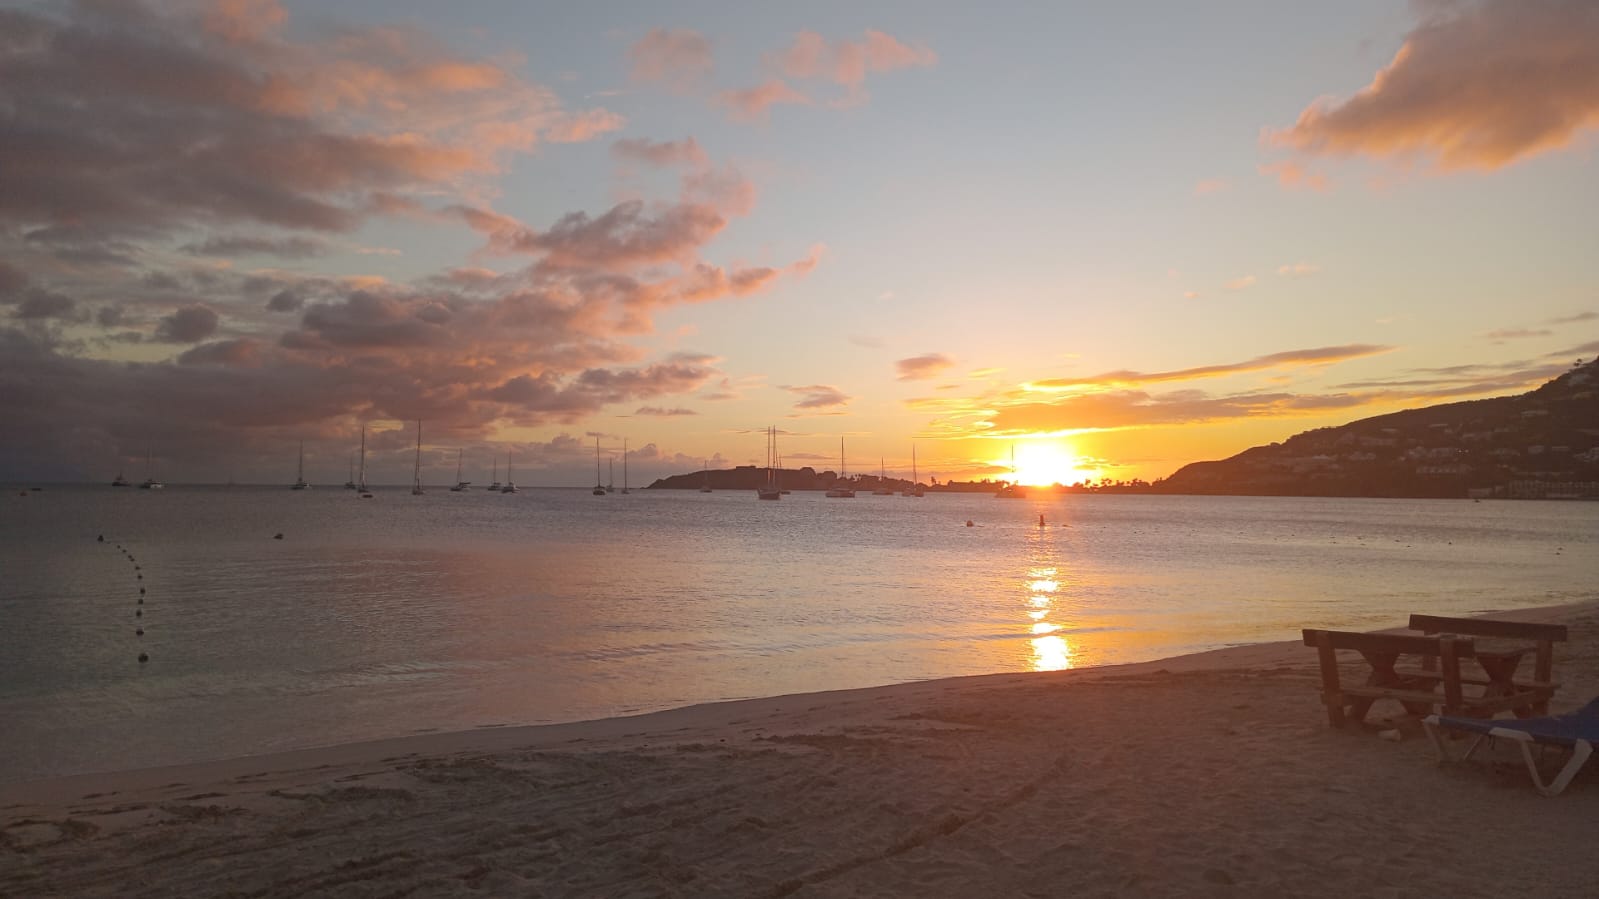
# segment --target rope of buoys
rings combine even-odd
[[[134,632],[136,637],[142,638],[145,634],[145,630],[142,626],[143,610],[147,594],[147,588],[141,583],[138,587],[138,595],[136,600],[135,619],[141,619]],[[123,554],[125,558],[132,567],[137,581],[143,582],[142,566],[138,564],[133,554],[121,544],[113,542],[114,548]],[[141,651],[136,658],[140,664],[148,664],[150,656],[147,652]],[[103,534],[99,534],[96,539],[97,543],[105,544],[105,538]]]

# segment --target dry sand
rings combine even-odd
[[[1592,763],[1562,798],[1541,798],[1511,754],[1441,768],[1418,733],[1398,743],[1328,728],[1318,701],[1314,651],[1288,642],[1239,648],[1146,664],[1044,674],[998,675],[718,704],[580,724],[434,735],[200,765],[0,786],[0,896],[915,896],[920,897],[1285,895],[1308,896],[1592,896],[1599,887],[1594,828],[1599,818],[1599,763]],[[1587,604],[1517,616],[1571,624],[1572,641],[1557,650],[1558,712],[1599,694],[1599,606]]]

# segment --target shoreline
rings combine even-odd
[[[1151,660],[1041,672],[1001,672],[955,676],[860,687],[705,702],[646,712],[547,724],[489,725],[460,730],[410,734],[251,755],[137,768],[88,772],[0,784],[0,810],[11,804],[67,795],[80,787],[89,792],[102,792],[114,786],[121,790],[150,787],[180,775],[188,780],[223,779],[263,768],[277,771],[360,763],[398,754],[421,755],[501,751],[520,746],[541,746],[655,732],[688,725],[705,725],[755,707],[785,711],[798,704],[867,701],[913,687],[1005,686],[1033,679],[1070,681],[1083,678],[1128,677],[1150,672],[1185,673],[1281,667],[1315,669],[1314,656],[1298,639],[1236,645]],[[1532,622],[1561,621],[1591,609],[1599,614],[1599,597],[1578,602],[1490,611],[1468,616]],[[1402,625],[1377,631],[1384,633],[1410,633]]]
[[[1328,729],[1320,706],[1315,651],[1290,641],[1239,646],[1148,662],[1053,672],[999,673],[707,704],[591,721],[428,734],[176,766],[63,777],[0,786],[0,892],[24,895],[453,895],[476,889],[486,894],[699,896],[1056,894],[1067,887],[1091,895],[1458,893],[1483,896],[1533,869],[1549,894],[1581,893],[1599,873],[1585,840],[1599,801],[1599,766],[1590,765],[1561,799],[1539,798],[1521,769],[1472,764],[1439,768],[1423,738],[1391,742]],[[1503,612],[1502,617],[1567,623],[1573,640],[1557,646],[1555,711],[1576,707],[1599,691],[1599,600]]]

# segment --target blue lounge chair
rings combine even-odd
[[[1468,759],[1485,738],[1503,738],[1516,741],[1536,788],[1545,796],[1556,796],[1565,789],[1593,752],[1594,744],[1599,742],[1599,697],[1575,712],[1536,718],[1496,720],[1439,715],[1431,715],[1424,719],[1424,725],[1442,760],[1451,760],[1440,730],[1445,729],[1475,733],[1479,735],[1460,760]],[[1531,749],[1534,743],[1571,749],[1571,758],[1549,784],[1545,784],[1535,763]]]

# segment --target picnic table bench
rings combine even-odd
[[[1323,699],[1330,726],[1339,728],[1363,722],[1371,707],[1381,698],[1396,701],[1417,718],[1432,714],[1488,718],[1508,709],[1525,718],[1546,705],[1558,685],[1546,680],[1516,681],[1515,672],[1522,656],[1533,649],[1490,650],[1477,645],[1473,635],[1446,633],[1430,636],[1363,633],[1318,629],[1303,629],[1303,644],[1318,649]],[[1503,626],[1515,623],[1417,616],[1412,621],[1426,628],[1441,621],[1471,621],[1474,629],[1492,631],[1488,636],[1515,636],[1556,639],[1558,625]],[[1358,651],[1370,670],[1362,684],[1344,684],[1336,654],[1338,650]],[[1462,662],[1475,660],[1485,676],[1462,671]],[[1402,657],[1418,657],[1422,667],[1399,667]],[[1547,670],[1540,662],[1539,671]]]
[[[1553,643],[1568,641],[1568,630],[1565,625],[1506,621],[1494,619],[1448,617],[1412,613],[1407,627],[1425,634],[1450,634],[1493,639],[1530,641],[1531,645],[1500,649],[1477,645],[1475,657],[1486,678],[1465,677],[1461,683],[1483,686],[1485,694],[1492,696],[1521,696],[1527,702],[1510,708],[1517,717],[1524,718],[1547,714],[1549,700],[1561,685],[1553,680]],[[1531,652],[1534,656],[1534,669],[1531,680],[1517,680],[1516,675],[1523,658]]]
[[[1303,629],[1303,644],[1318,649],[1323,699],[1330,726],[1338,728],[1362,722],[1372,705],[1379,699],[1395,699],[1412,715],[1425,716],[1440,707],[1447,715],[1465,713],[1465,698],[1460,673],[1460,660],[1475,657],[1475,645],[1470,638],[1412,636],[1350,632],[1320,629]],[[1364,684],[1347,685],[1342,682],[1336,654],[1337,649],[1358,651],[1371,668]],[[1400,656],[1417,656],[1434,661],[1437,670],[1399,671],[1396,666]],[[1436,690],[1441,684],[1443,691],[1441,695]]]

